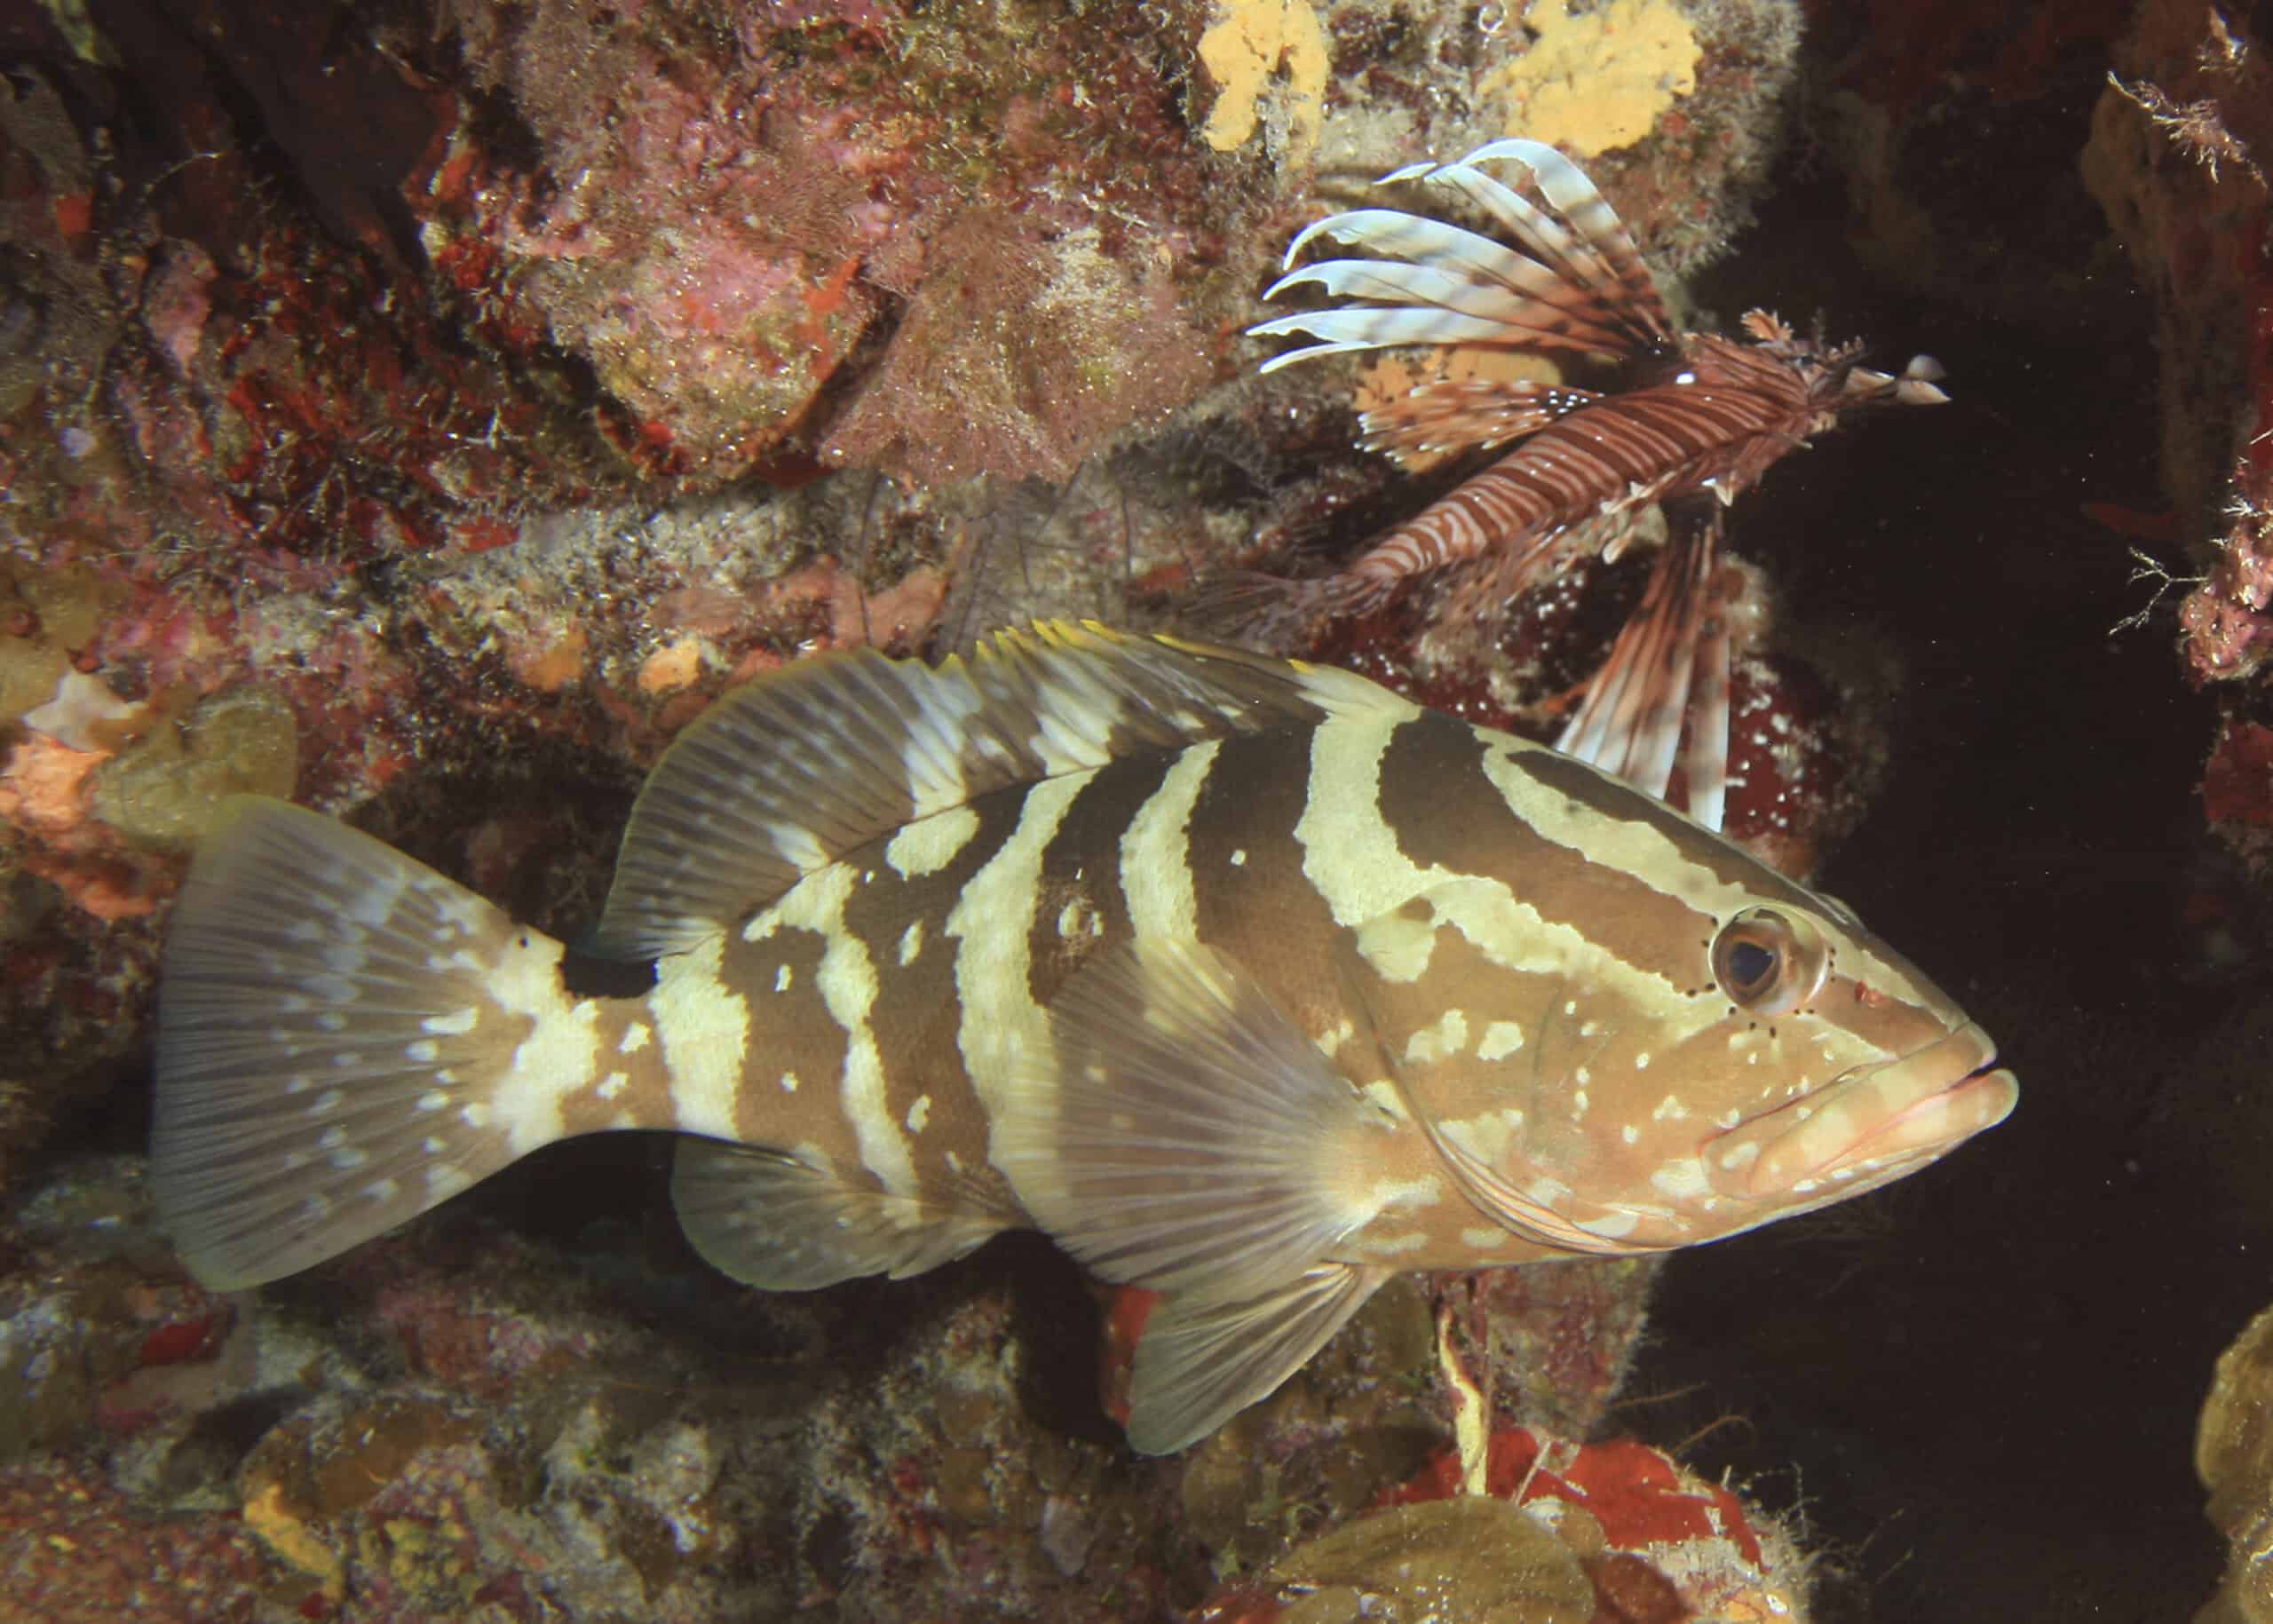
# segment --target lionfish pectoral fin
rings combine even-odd
[[[1610,655],[1590,683],[1585,701],[1556,741],[1557,748],[1663,799],[1669,785],[1693,684],[1707,592],[1717,560],[1718,509],[1708,518],[1678,517],[1638,606],[1613,643]]]
[[[1050,1002],[1049,1052],[1022,1054],[1013,1066],[1007,1107],[996,1113],[991,1155],[1035,1222],[1105,1279],[1213,1297],[1266,1294],[1297,1278],[1378,1211],[1379,1200],[1347,1176],[1366,1162],[1366,1141],[1384,1128],[1376,1113],[1236,963],[1196,941],[1120,943],[1079,970]]]
[[[1280,337],[1306,332],[1319,341],[1270,359],[1260,369],[1267,373],[1300,360],[1336,353],[1411,345],[1444,345],[1491,341],[1506,336],[1505,325],[1486,319],[1430,309],[1379,309],[1367,305],[1297,313],[1258,324],[1247,329],[1249,337]]]
[[[974,1202],[946,1208],[867,1186],[787,1153],[689,1137],[676,1146],[671,1191],[674,1208],[689,1241],[705,1262],[733,1279],[764,1290],[809,1290],[868,1275],[912,1276],[961,1256],[1018,1220],[1006,1209]]]
[[[1402,463],[1430,462],[1452,454],[1494,448],[1521,439],[1603,397],[1597,392],[1528,380],[1441,377],[1424,381],[1405,394],[1361,414],[1361,449],[1386,452]]]
[[[1538,148],[1538,162],[1555,178],[1545,195],[1572,203],[1568,224],[1462,162],[1428,170],[1422,178],[1460,192],[1485,207],[1516,240],[1511,245],[1425,216],[1383,209],[1352,210],[1314,223],[1292,239],[1285,258],[1288,270],[1265,293],[1266,299],[1312,284],[1333,298],[1374,301],[1273,319],[1248,329],[1255,337],[1308,334],[1319,342],[1271,359],[1266,371],[1310,357],[1388,345],[1471,344],[1633,358],[1674,342],[1660,301],[1623,225],[1572,164],[1537,143],[1501,143],[1469,156],[1512,155],[1513,147]],[[1295,267],[1301,251],[1320,237],[1329,237],[1379,257],[1331,259]]]
[[[1326,1264],[1311,1268],[1292,1280],[1254,1295],[1232,1296],[1172,1291],[1153,1308],[1138,1342],[1133,1365],[1128,1436],[1132,1448],[1144,1454],[1174,1454],[1205,1437],[1242,1409],[1275,1391],[1350,1319],[1394,1271],[1367,1264]]]

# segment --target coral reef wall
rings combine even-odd
[[[1377,1534],[1477,1524],[1529,1557],[1480,1579],[1572,1618],[1675,1619],[1708,1598],[1826,1618],[2181,1616],[2216,1585],[2220,1537],[2262,1520],[2248,1436],[2206,1422],[2214,1530],[2186,1454],[2214,1356],[2263,1303],[2237,1245],[2266,1239],[2262,1039],[2273,799],[2264,58],[2250,17],[2178,1],[1852,7],[1757,0],[1547,0],[1455,7],[1311,0],[60,0],[0,14],[0,1608],[45,1620],[814,1619],[1293,1617],[1303,1585],[1386,1588]],[[230,792],[274,793],[352,819],[550,931],[590,923],[638,780],[677,730],[732,684],[832,647],[936,654],[1034,613],[1192,628],[1193,588],[1228,567],[1311,571],[1444,487],[1352,449],[1356,408],[1400,379],[1357,358],[1258,380],[1244,329],[1290,234],[1394,168],[1515,132],[1560,143],[1628,221],[1682,321],[1723,328],[1754,302],[1950,363],[1949,415],[1818,447],[1743,507],[1732,832],[1854,900],[1981,1012],[2035,1089],[2004,1143],[1838,1219],[1680,1259],[1631,1390],[1652,1264],[1596,1261],[1393,1286],[1294,1383],[1182,1459],[1134,1459],[1109,1420],[1129,1308],[1030,1237],[923,1279],[788,1297],[741,1292],[699,1265],[670,1224],[660,1148],[619,1137],[543,1154],[455,1207],[297,1282],[229,1297],[199,1290],[151,1226],[139,1155],[156,959],[186,853]],[[1309,648],[1460,713],[1548,736],[1642,590],[1648,548],[1551,582],[1492,635],[1396,610],[1340,628]],[[1458,1369],[1481,1385],[1480,1493],[1452,1502]],[[1606,1502],[1541,1545],[1511,1500],[1573,1501],[1572,1482]],[[1770,1525],[1780,1515],[1832,1553],[1810,1567]]]
[[[1580,60],[1629,9],[1670,62],[1649,99],[1605,69],[1554,68],[1556,105],[1616,117],[1592,137],[1645,244],[1674,265],[1720,252],[1764,180],[1797,34],[1785,6],[1628,7],[1525,29],[1396,8],[1003,7],[396,4],[305,13],[211,0],[102,0],[24,18],[1,94],[0,467],[9,490],[0,582],[0,719],[9,724],[10,1030],[53,1062],[4,1095],[20,1150],[59,1106],[99,1097],[136,1044],[162,913],[186,851],[225,793],[257,789],[349,812],[549,924],[572,928],[598,887],[621,797],[673,731],[726,685],[820,646],[953,647],[989,625],[1039,612],[1160,619],[1200,572],[1305,539],[1372,469],[1347,454],[1344,400],[1256,389],[1239,328],[1315,185],[1345,188],[1396,159],[1499,133],[1524,106],[1515,69]]]
[[[0,1597],[40,1619],[1169,1617],[1413,1477],[1450,1436],[1440,1355],[1477,1373],[1493,1424],[1580,1438],[1598,1430],[1639,1333],[1652,1264],[1616,1261],[1393,1287],[1295,1382],[1179,1462],[1134,1461],[1107,1416],[1129,1359],[1116,1303],[1040,1243],[1006,1245],[916,1284],[760,1297],[703,1271],[672,1229],[654,1147],[620,1140],[543,1155],[447,1214],[284,1287],[221,1296],[194,1286],[151,1224],[138,1153],[157,950],[187,854],[233,792],[273,794],[352,819],[551,931],[590,923],[634,786],[673,733],[728,685],[829,647],[946,653],[997,622],[1046,613],[1173,623],[1199,578],[1358,523],[1350,493],[1389,481],[1351,452],[1348,380],[1259,387],[1242,329],[1291,232],[1392,165],[1525,129],[1584,153],[1669,273],[1726,253],[1770,176],[1799,36],[1786,0],[1449,12],[1390,4],[724,4],[717,0],[413,0],[303,9],[226,0],[85,0],[0,19],[0,1190],[11,1205],[0,1260]],[[1604,1585],[1651,1583],[1635,1554]]]

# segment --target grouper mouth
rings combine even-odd
[[[1807,1193],[1819,1182],[1857,1180],[1871,1184],[1943,1153],[1972,1135],[2001,1121],[2017,1101],[2017,1081],[2009,1070],[1994,1067],[1995,1046],[1977,1023],[1968,1021],[1906,1055],[1851,1069],[1797,1101],[1750,1120],[1704,1144],[1702,1153],[1711,1187],[1720,1194],[1753,1200],[1788,1192]]]

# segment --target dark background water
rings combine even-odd
[[[2179,1620],[2207,1598],[2222,1558],[2191,1470],[2192,1427],[2218,1352],[2273,1295],[2264,1266],[2273,1202],[2255,1194],[2252,1082],[2273,1065],[2221,1026],[2269,990],[2261,953],[2213,968],[2187,908],[2207,899],[2248,914],[2261,905],[2206,836],[2196,785],[2211,736],[2211,706],[2183,685],[2173,651],[2174,593],[2142,627],[2110,635],[2153,590],[2130,581],[2129,539],[2084,514],[2087,502],[2158,511],[2156,364],[2148,303],[2118,276],[2020,319],[1889,290],[1847,251],[1840,183],[1794,175],[1706,292],[1723,314],[1802,289],[1837,289],[1832,329],[1871,333],[1882,365],[1923,347],[1947,364],[1952,406],[1879,424],[1786,461],[1733,517],[1732,544],[1772,562],[1792,617],[1892,642],[1901,660],[1891,776],[1864,824],[1819,877],[1984,1022],[2024,1085],[2008,1123],[1908,1183],[1845,1208],[1675,1258],[1664,1278],[1628,1419],[1654,1439],[1702,1431],[1690,1454],[1703,1470],[1728,1469],[1774,1504],[1802,1507],[1811,1545],[1830,1558],[1822,1616],[1831,1620]],[[2079,143],[2093,88],[2079,81],[2043,109]],[[2071,170],[2019,184],[2078,187]]]

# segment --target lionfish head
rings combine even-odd
[[[1810,432],[1830,428],[1845,410],[1882,405],[1932,405],[1946,403],[1948,397],[1937,385],[1945,370],[1931,355],[1914,355],[1898,375],[1855,365],[1864,348],[1859,341],[1829,344],[1819,329],[1810,337],[1802,337],[1783,320],[1766,310],[1754,309],[1742,317],[1742,329],[1759,348],[1793,365],[1805,378],[1818,414]]]
[[[1842,388],[1841,407],[1892,403],[1902,405],[1936,405],[1947,403],[1949,397],[1937,384],[1945,373],[1940,363],[1928,354],[1915,354],[1898,375],[1856,366],[1847,370]]]

